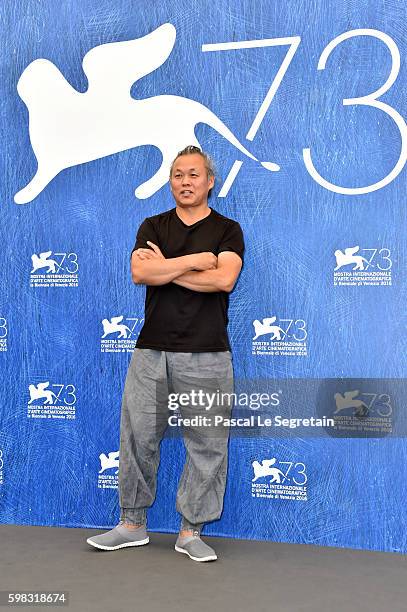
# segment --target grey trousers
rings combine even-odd
[[[172,352],[135,348],[127,372],[121,410],[119,468],[119,496],[121,511],[121,520],[131,524],[146,523],[146,511],[155,501],[157,482],[157,471],[160,459],[160,443],[169,424],[169,417],[178,416],[169,406],[169,398],[172,398],[171,408],[177,403],[180,416],[185,419],[200,415],[212,418],[210,427],[200,424],[182,428],[186,452],[186,460],[177,490],[176,509],[182,516],[182,528],[200,530],[203,524],[221,518],[227,473],[229,426],[213,427],[215,415],[229,418],[232,409],[233,375],[231,351],[196,353]],[[190,401],[174,402],[180,394],[189,394]],[[213,405],[200,401],[205,393],[213,398]]]

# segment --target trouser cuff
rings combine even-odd
[[[200,534],[203,527],[204,523],[194,524],[190,522],[184,517],[182,515],[181,526],[181,530],[189,530],[198,531]]]
[[[146,509],[140,509],[122,508],[121,511],[120,520],[129,524],[133,525],[146,524]]]

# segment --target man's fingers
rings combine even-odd
[[[141,259],[145,259],[158,258],[158,256],[155,252],[150,249],[149,249],[140,248],[135,251],[137,257]]]
[[[151,257],[157,257],[157,253],[156,253],[151,249],[140,248],[139,250],[144,254]]]
[[[138,259],[142,260],[146,260],[154,258],[159,259],[165,259],[159,247],[153,243],[149,241],[146,242],[152,247],[150,248],[146,248],[140,247],[134,251]]]
[[[143,259],[141,260],[148,259],[157,259],[157,255],[155,253],[152,255],[147,255],[147,253],[136,253],[137,260],[138,259]]]
[[[150,241],[147,241],[147,242],[157,255],[162,256],[162,253],[159,247]]]

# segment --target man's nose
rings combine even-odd
[[[182,180],[182,185],[189,185],[190,183],[189,177],[188,176],[184,176]]]

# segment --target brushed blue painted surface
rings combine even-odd
[[[305,169],[301,149],[311,146],[315,167],[332,182],[346,187],[372,184],[389,173],[400,155],[400,135],[390,117],[376,109],[342,105],[342,98],[359,97],[379,88],[389,76],[391,61],[388,49],[377,39],[362,36],[344,42],[334,50],[324,71],[317,71],[317,62],[325,46],[339,34],[357,28],[373,28],[388,34],[398,46],[402,58],[399,77],[382,99],[402,114],[405,103],[405,63],[406,13],[404,1],[362,2],[245,0],[193,1],[67,0],[63,3],[7,0],[1,4],[2,36],[0,113],[1,121],[1,268],[3,274],[0,313],[8,322],[8,351],[0,354],[3,385],[0,410],[0,448],[3,452],[4,483],[0,487],[0,521],[7,523],[77,526],[109,526],[118,519],[117,492],[98,489],[99,453],[118,449],[120,404],[129,354],[100,354],[101,319],[117,315],[141,316],[144,298],[143,290],[131,284],[128,262],[136,231],[143,218],[174,206],[167,186],[145,201],[134,198],[134,188],[153,174],[160,164],[159,150],[145,146],[62,171],[32,203],[16,206],[13,195],[29,181],[37,168],[28,135],[28,113],[16,90],[18,78],[29,63],[39,57],[50,59],[78,92],[88,87],[81,63],[86,52],[97,45],[140,37],[168,21],[178,29],[173,54],[159,69],[134,84],[131,95],[139,99],[166,93],[196,99],[214,111],[259,159],[278,162],[282,171],[273,174],[247,159],[226,199],[215,197],[239,153],[215,132],[201,124],[196,131],[200,144],[216,158],[219,177],[212,207],[238,220],[244,229],[247,249],[244,269],[231,299],[229,331],[233,347],[235,375],[240,379],[404,378],[406,372],[405,171],[385,188],[366,195],[350,196],[330,192],[316,183]],[[222,520],[207,527],[207,533],[241,537],[406,552],[404,487],[407,443],[403,437],[371,439],[293,438],[283,439],[231,439],[228,488]],[[354,246],[392,250],[392,287],[333,287],[334,250]],[[251,498],[252,461],[272,457],[307,465],[308,502]],[[253,320],[275,315],[307,321],[308,358],[252,356]],[[202,44],[300,35],[302,41],[253,142],[245,141],[246,134],[285,55],[286,46],[202,54]],[[76,385],[78,418],[72,422],[36,422],[27,419],[28,385],[45,380]],[[158,498],[149,518],[151,528],[174,531],[179,523],[174,507],[176,482],[181,470],[184,450],[178,440],[164,441]],[[48,250],[77,253],[80,264],[78,288],[32,290],[29,286],[32,254]]]

